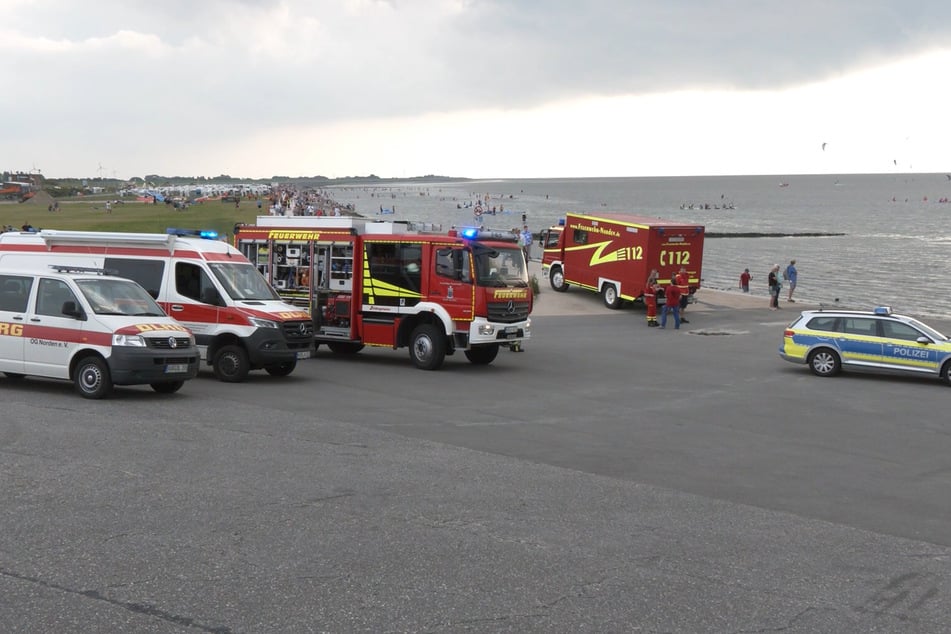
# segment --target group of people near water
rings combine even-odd
[[[779,299],[784,281],[788,285],[787,302],[794,303],[793,295],[797,285],[798,273],[796,266],[796,260],[792,259],[785,269],[780,274],[780,264],[774,264],[767,275],[767,279],[770,297],[769,304],[770,310],[780,310]],[[752,276],[747,268],[740,274],[739,285],[743,293],[748,293]]]

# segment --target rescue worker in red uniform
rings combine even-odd
[[[659,275],[658,271],[654,269],[649,274],[644,291],[644,300],[646,307],[646,315],[648,327],[658,327],[659,325],[657,318],[657,283]]]
[[[680,292],[680,319],[681,323],[690,323],[685,317],[685,310],[688,304],[689,292],[689,275],[685,267],[681,267],[679,272],[675,276],[674,281]]]

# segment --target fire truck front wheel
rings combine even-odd
[[[499,344],[490,344],[486,345],[473,346],[471,349],[465,351],[465,355],[472,364],[479,365],[486,365],[491,363],[497,356],[500,348]]]
[[[221,348],[214,357],[213,366],[213,371],[216,378],[221,381],[234,383],[244,381],[249,373],[250,365],[246,351],[241,346],[235,345],[226,345]]]
[[[602,297],[606,306],[611,309],[616,309],[620,308],[622,301],[618,293],[616,286],[613,284],[608,283],[603,286],[602,291]]]
[[[559,266],[555,266],[550,269],[549,275],[549,279],[552,289],[558,292],[563,292],[567,291],[569,285],[565,281],[563,270]]]
[[[409,349],[410,358],[419,369],[428,370],[435,370],[440,368],[443,363],[446,353],[446,337],[439,328],[431,324],[421,324],[415,328],[412,334]]]

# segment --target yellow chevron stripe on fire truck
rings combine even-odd
[[[420,299],[424,296],[418,292],[373,278],[370,274],[368,261],[364,259],[363,274],[363,292],[366,304],[376,304],[376,297],[396,297],[405,298]]]
[[[604,242],[572,247],[567,247],[565,251],[578,251],[594,249],[589,262],[589,266],[596,266],[604,263],[634,260],[639,260],[643,259],[643,247],[639,245],[623,246],[612,251],[606,254],[604,252],[607,247],[614,243],[611,241]]]

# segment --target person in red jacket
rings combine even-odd
[[[660,326],[657,320],[657,283],[659,275],[656,269],[650,272],[644,291],[644,300],[646,307],[647,326],[654,327]]]
[[[681,293],[676,281],[676,276],[671,277],[670,285],[666,287],[665,294],[665,301],[664,310],[661,316],[660,327],[662,329],[666,328],[667,315],[673,312],[674,318],[675,329],[679,329],[681,324],[680,311],[680,305]]]
[[[681,267],[679,272],[675,275],[676,284],[680,292],[680,319],[681,323],[689,323],[685,316],[685,311],[688,303],[689,291],[689,275],[685,267]]]

